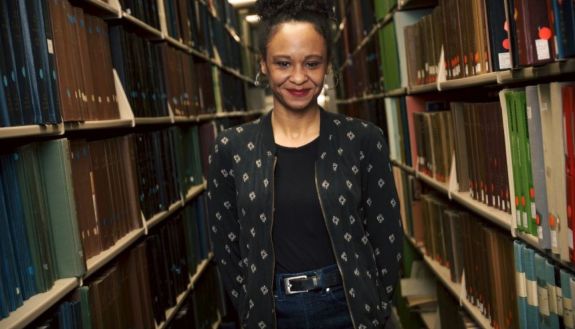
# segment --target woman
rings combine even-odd
[[[403,237],[397,198],[385,141],[380,129],[369,123],[324,111],[317,103],[329,65],[331,37],[329,1],[285,0],[259,0],[256,5],[261,21],[260,49],[261,54],[260,69],[267,76],[273,96],[273,110],[261,119],[223,132],[218,136],[210,162],[208,185],[209,213],[213,248],[225,286],[238,312],[243,328],[357,328],[383,328],[390,314],[392,294],[397,280]]]

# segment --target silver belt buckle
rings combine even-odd
[[[307,279],[307,276],[305,275],[301,275],[303,276],[297,276],[286,278],[285,277],[284,282],[285,294],[288,295],[305,292],[309,291],[307,290],[294,290],[290,289],[292,288],[291,280],[303,279]]]

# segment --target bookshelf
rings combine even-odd
[[[0,128],[0,139],[15,138],[37,136],[54,136],[63,135],[65,131],[65,128],[63,124],[56,125],[36,125],[20,126]]]
[[[529,256],[515,254],[515,261],[529,262],[534,254],[541,257],[556,274],[565,271],[572,280],[575,269],[572,252],[566,247],[572,245],[573,219],[561,208],[573,207],[572,196],[567,196],[566,207],[554,199],[545,200],[545,206],[538,204],[541,191],[535,192],[529,177],[533,160],[533,142],[531,129],[532,111],[558,112],[553,118],[559,117],[572,106],[575,63],[573,30],[564,28],[573,23],[557,14],[561,7],[544,7],[544,2],[526,0],[514,3],[518,8],[504,8],[509,2],[444,0],[434,1],[410,0],[375,2],[377,18],[367,37],[361,37],[362,21],[355,21],[346,13],[353,9],[340,10],[339,46],[345,48],[338,57],[338,71],[344,75],[344,81],[339,85],[337,104],[339,109],[347,114],[374,121],[387,131],[396,181],[401,185],[398,192],[406,196],[408,207],[417,202],[417,209],[404,210],[404,216],[419,216],[421,201],[412,181],[422,182],[448,202],[453,201],[459,205],[454,210],[476,215],[472,217],[488,230],[504,232],[503,240],[516,242],[531,252]],[[567,163],[573,158],[568,139],[574,134],[572,125],[561,120],[543,122],[543,113],[535,124],[552,131],[553,137],[543,135],[544,145],[539,154],[545,152],[543,178],[547,181],[545,194],[552,195],[557,189],[560,201],[572,191],[561,191],[562,184],[547,179],[551,163],[559,180],[571,180],[569,168],[556,167],[557,159],[567,156]],[[555,33],[550,43],[541,42],[542,47],[549,46],[550,56],[546,58],[545,52],[538,54],[531,41],[529,20],[541,20],[545,11],[555,13],[550,22]],[[522,26],[502,31],[494,13],[507,14],[524,5],[539,5],[539,11],[523,12],[516,23]],[[361,71],[362,62],[355,57],[363,47],[368,56],[378,56],[380,85],[373,87],[374,77]],[[426,261],[454,294],[459,297],[462,288],[451,285],[448,272],[427,256]],[[504,93],[533,91],[536,85],[535,101],[518,98],[512,104]],[[434,112],[459,113],[456,119],[449,118],[449,128],[438,128],[443,119],[434,119]],[[492,325],[468,303],[462,303],[484,329]],[[498,48],[508,32],[512,34],[510,62],[505,59],[509,52]],[[445,184],[414,168],[421,158],[427,170],[433,171],[433,177],[447,178]],[[554,154],[555,158],[548,158],[548,146],[563,144],[566,150]],[[455,154],[456,161],[449,166],[445,177],[443,158],[445,151],[449,157]],[[432,146],[417,144],[419,139],[435,141]],[[499,146],[515,137],[514,144],[508,144],[502,153]],[[537,276],[538,281],[553,285],[560,284]],[[456,157],[464,153],[461,149],[467,149],[467,162]],[[553,209],[539,217],[548,202]],[[529,307],[543,311],[542,306],[530,302]],[[505,119],[513,113],[514,127]],[[412,119],[422,111],[426,119]],[[551,316],[563,321],[560,315],[551,310]],[[495,106],[501,106],[496,115],[490,114]],[[526,113],[525,126],[521,122],[522,110]],[[507,130],[522,128],[520,136],[516,130],[510,135]],[[378,42],[379,47],[369,49],[368,45]],[[558,215],[562,219],[559,225],[553,224]],[[564,53],[554,46],[564,45]],[[487,259],[489,263],[497,264],[499,260]],[[509,245],[501,243],[507,253]],[[466,175],[474,186],[463,179]],[[372,12],[363,12],[363,19]],[[374,116],[372,111],[385,112]],[[493,12],[493,6],[502,6]],[[452,20],[463,16],[465,20]],[[502,124],[494,121],[498,117]],[[565,141],[561,141],[561,130]]]
[[[177,301],[176,305],[166,311],[166,319],[167,320],[156,326],[157,329],[164,329],[173,319],[188,297],[190,293],[194,290],[194,285],[197,280],[204,272],[208,265],[213,259],[213,254],[210,254],[208,258],[201,261],[201,262],[197,267],[195,274],[190,278],[190,282],[186,290],[177,297]],[[218,322],[222,320],[220,318],[213,326],[219,326]]]
[[[75,278],[57,280],[49,291],[35,295],[25,302],[25,304],[12,313],[9,317],[0,321],[0,328],[7,329],[18,329],[23,328],[32,321],[58,302],[58,301],[78,287],[79,287],[79,280]]]
[[[114,97],[117,104],[117,118],[99,120],[88,117],[76,120],[64,119],[62,123],[27,125],[0,127],[0,145],[8,147],[47,142],[60,135],[70,141],[99,138],[117,138],[121,136],[141,134],[154,129],[168,129],[186,127],[197,127],[219,119],[251,117],[263,114],[264,110],[245,109],[241,106],[231,109],[219,107],[218,112],[185,116],[177,115],[170,109],[167,116],[151,117],[141,117],[136,115],[136,110],[141,111],[139,107],[132,105],[130,98],[134,94],[122,80],[122,74],[114,64],[109,71],[96,66],[92,67],[94,76],[99,75],[101,71],[110,72],[113,93],[107,95]],[[110,247],[86,260],[86,270],[78,277],[58,279],[48,291],[34,295],[25,301],[23,305],[10,312],[8,316],[0,320],[0,329],[22,328],[35,321],[48,310],[64,301],[77,290],[130,251],[162,224],[189,204],[200,198],[206,188],[206,183],[202,182],[186,191],[181,191],[178,200],[172,203],[167,209],[148,218],[141,218],[141,225],[122,236]],[[254,83],[253,78],[246,76],[242,64],[236,66],[233,61],[225,62],[208,54],[216,52],[189,46],[182,39],[170,36],[166,28],[165,15],[159,18],[161,25],[157,28],[152,26],[139,17],[134,16],[132,11],[122,8],[118,0],[103,1],[99,0],[87,0],[83,1],[72,1],[67,5],[79,10],[84,15],[100,19],[107,26],[117,26],[134,31],[137,38],[159,45],[167,44],[194,61],[206,61],[209,74],[228,75],[217,80],[221,85],[224,78],[238,79],[244,88]],[[199,280],[214,256],[210,253],[207,259],[202,260],[195,273],[189,277],[190,283],[187,290],[177,299],[178,303],[174,309],[168,310],[167,319],[160,327],[165,328],[192,289],[197,288]],[[239,30],[212,12],[216,21],[209,24],[224,24],[223,30],[241,47],[249,47],[249,41],[239,39]],[[227,90],[222,86],[209,85],[209,90],[214,92],[214,97],[219,97]],[[87,52],[93,52],[99,45],[88,43]],[[161,6],[163,11],[163,0],[153,0],[148,3]],[[58,66],[58,79],[64,75]],[[117,46],[108,40],[111,49]],[[80,72],[86,69],[76,67],[75,71]],[[100,113],[100,105],[95,105],[95,109]],[[52,12],[46,12],[47,17],[51,18]],[[58,86],[54,85],[55,93],[58,93]],[[4,101],[4,94],[0,94],[0,100]],[[202,2],[206,7],[214,5]],[[194,67],[193,79],[197,79]],[[84,99],[90,99],[90,95],[85,95]],[[98,66],[101,58],[95,55],[98,59]]]
[[[422,256],[425,262],[444,286],[446,286],[456,299],[458,299],[468,312],[477,322],[481,328],[492,328],[489,320],[481,313],[477,307],[473,305],[466,299],[463,285],[454,283],[450,279],[450,274],[448,269],[442,266],[436,261],[431,258],[425,253],[425,249],[417,244],[410,236],[406,234],[406,238]]]

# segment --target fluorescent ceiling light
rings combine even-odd
[[[255,15],[247,15],[245,18],[247,22],[251,24],[255,24],[259,22],[260,18],[259,16],[254,14]]]
[[[235,7],[239,7],[250,6],[255,4],[256,0],[228,0],[228,1],[231,5]]]

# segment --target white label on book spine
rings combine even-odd
[[[551,241],[552,249],[558,249],[558,241],[557,232],[556,230],[552,230],[550,231],[551,235]]]
[[[53,42],[52,39],[47,39],[47,43],[48,51],[49,54],[54,54],[53,46]]]
[[[547,284],[547,292],[549,297],[548,301],[549,305],[549,309],[550,313],[557,314],[558,314],[557,305],[557,298],[556,291],[557,291],[556,287],[550,284]]]
[[[524,272],[516,272],[516,279],[517,291],[518,297],[522,298],[526,298],[527,296],[527,286],[525,274]]]
[[[529,120],[532,120],[532,108],[531,106],[527,106],[527,116]]]
[[[536,218],[536,205],[534,201],[532,202],[531,203],[531,218],[534,219]]]
[[[556,293],[556,302],[557,314],[560,316],[564,315],[563,314],[563,300],[561,287],[556,287],[555,285],[553,288],[555,289]]]
[[[521,219],[521,212],[517,210],[516,213],[516,225],[520,228],[524,227],[523,226]]]
[[[546,287],[542,287],[538,286],[538,292],[537,290],[538,295],[539,309],[540,314],[545,315],[543,316],[548,316],[550,315],[549,302],[549,296]]]
[[[528,223],[527,212],[522,212],[522,222],[524,227],[526,228],[528,227]]]
[[[527,280],[527,299],[528,305],[537,306],[538,306],[538,294],[537,290],[538,290],[537,282],[534,280]]]
[[[511,69],[511,57],[510,52],[503,52],[505,53],[500,53],[498,54],[499,64],[499,68],[500,70],[507,69]]]
[[[572,309],[572,302],[571,298],[564,298],[563,301],[563,315],[564,323],[566,328],[574,328],[573,314]]]
[[[481,71],[481,63],[477,63],[475,67],[476,74],[477,74],[481,73],[482,69]]]
[[[570,249],[574,249],[573,236],[573,231],[570,227],[568,230],[568,246]]]
[[[543,230],[542,226],[538,226],[537,229],[538,239],[541,240],[543,239]]]
[[[545,60],[550,59],[550,49],[548,40],[542,39],[539,39],[535,40],[537,55],[537,59],[540,60]]]

